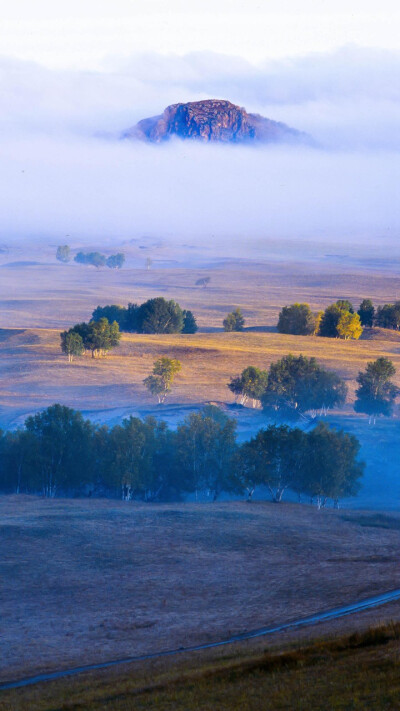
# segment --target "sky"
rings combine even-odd
[[[400,90],[399,9],[397,3],[350,0],[268,0],[218,0],[168,0],[74,0],[53,2],[16,0],[2,9],[0,30],[0,241],[23,238],[61,241],[67,233],[76,246],[88,241],[129,239],[149,235],[185,240],[243,242],[246,237],[325,240],[343,242],[355,239],[366,245],[385,240],[397,244],[400,228],[397,198],[400,179]],[[318,148],[200,146],[176,141],[161,147],[120,141],[121,133],[143,117],[160,114],[168,104],[207,98],[224,98],[312,135]]]
[[[399,48],[400,6],[395,0],[305,0],[233,0],[113,0],[15,0],[2,6],[0,32],[0,54],[39,63],[50,68],[101,69],[116,58],[138,53],[155,52],[180,55],[195,51],[210,51],[242,57],[253,62],[317,52],[331,51],[346,44],[395,50]]]

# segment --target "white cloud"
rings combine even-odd
[[[3,59],[0,63],[0,157],[2,164],[0,195],[0,240],[38,234],[54,241],[69,233],[79,239],[101,237],[124,239],[144,234],[165,235],[184,241],[187,237],[243,240],[248,235],[259,237],[295,237],[375,240],[383,235],[395,238],[399,234],[400,224],[396,202],[400,175],[400,135],[399,54],[347,48],[329,55],[312,55],[300,59],[253,65],[242,59],[195,52],[185,57],[135,56],[122,63],[110,63],[105,72],[48,71],[34,64]],[[167,104],[210,96],[228,99],[312,134],[323,145],[320,150],[269,147],[207,146],[177,141],[161,147],[118,141],[118,134],[144,116],[160,113]]]

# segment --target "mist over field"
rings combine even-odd
[[[138,55],[124,60],[108,59],[102,72],[52,71],[31,63],[3,58],[0,62],[0,156],[2,165],[0,199],[0,241],[25,238],[78,242],[100,238],[116,242],[145,235],[164,237],[178,242],[212,240],[213,244],[234,240],[238,246],[246,238],[296,238],[369,244],[396,241],[400,230],[400,219],[396,203],[400,173],[400,136],[398,130],[400,115],[400,55],[392,52],[347,47],[337,52],[252,65],[242,59],[202,52],[183,56]],[[119,140],[120,133],[143,117],[161,113],[167,104],[214,97],[226,99],[312,135],[318,147],[208,145],[177,141],[155,146]]]

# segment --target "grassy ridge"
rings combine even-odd
[[[265,653],[257,656],[233,656],[220,659],[211,664],[205,658],[197,668],[186,660],[178,670],[175,662],[170,669],[158,670],[153,676],[150,670],[126,671],[106,680],[100,676],[92,676],[89,681],[82,678],[61,681],[50,685],[6,692],[0,700],[0,711],[63,711],[188,711],[243,711],[295,709],[301,711],[348,709],[355,711],[369,709],[376,711],[397,710],[400,705],[400,662],[398,657],[400,634],[400,624],[389,623],[359,633],[327,640],[318,640],[303,646],[280,652]]]

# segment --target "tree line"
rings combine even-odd
[[[0,432],[0,491],[43,495],[47,497],[92,495],[149,501],[179,500],[194,492],[205,492],[213,501],[222,493],[245,495],[251,499],[257,486],[267,487],[273,501],[280,502],[286,490],[290,489],[323,507],[329,499],[337,505],[339,500],[357,492],[364,465],[358,458],[360,444],[354,436],[320,423],[309,433],[283,425],[272,425],[259,431],[255,437],[239,445],[236,438],[236,421],[214,406],[209,405],[185,418],[174,431],[151,416],[143,420],[131,416],[113,427],[96,424],[82,417],[81,412],[56,404],[26,419],[24,427],[16,431]]]
[[[107,257],[103,254],[97,251],[84,253],[86,252],[79,251],[73,258],[76,263],[92,265],[98,268],[106,266],[113,269],[121,269],[125,261],[125,255],[122,253],[117,253]],[[67,245],[61,245],[57,248],[56,255],[57,260],[63,263],[68,263],[72,260],[71,248]]]
[[[182,309],[178,303],[173,300],[167,300],[161,296],[147,300],[144,304],[129,303],[127,307],[115,304],[97,307],[92,314],[92,320],[97,321],[103,318],[107,318],[109,322],[116,321],[121,331],[154,334],[170,334],[175,333],[192,334],[197,332],[198,328],[196,319],[191,311]]]
[[[254,406],[259,400],[265,413],[274,418],[290,419],[302,417],[311,412],[315,415],[317,410],[325,411],[333,407],[340,407],[345,403],[347,395],[347,386],[337,373],[324,369],[314,357],[309,358],[303,355],[295,356],[290,354],[270,364],[268,371],[252,366],[245,368],[240,375],[232,377],[228,386],[241,406],[252,400]],[[391,380],[397,371],[392,363],[387,357],[380,357],[373,362],[368,363],[366,369],[358,373],[357,380],[356,398],[354,408],[356,412],[368,414],[371,423],[380,415],[391,415],[399,390]]]
[[[400,326],[400,301],[375,307],[370,299],[363,299],[356,313],[353,306],[347,299],[340,299],[334,303],[330,305],[323,311],[313,313],[307,303],[297,303],[283,307],[279,315],[277,327],[280,333],[296,335],[317,335],[330,338],[359,339],[365,327],[370,328],[374,326],[398,330]]]

